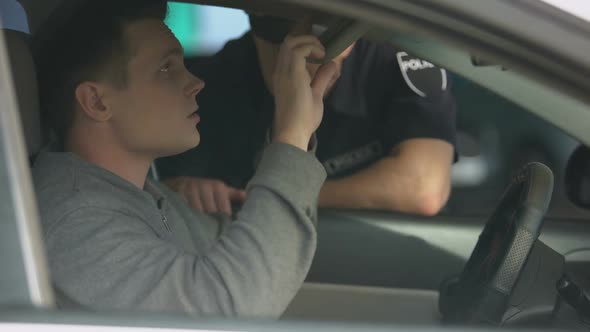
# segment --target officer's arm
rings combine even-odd
[[[446,141],[437,139],[418,138],[405,140],[393,148],[390,155],[378,161],[369,167],[350,176],[336,180],[327,181],[320,192],[320,207],[330,208],[375,209],[390,210],[423,215],[434,215],[445,205],[450,193],[450,176],[454,147]]]

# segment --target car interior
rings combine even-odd
[[[283,320],[371,322],[431,326],[466,325],[585,328],[590,326],[590,301],[585,292],[589,288],[590,264],[590,211],[588,171],[590,153],[572,136],[528,109],[587,108],[583,103],[555,98],[551,104],[539,94],[548,90],[498,66],[479,63],[475,56],[436,41],[413,35],[406,30],[394,31],[359,20],[309,9],[289,3],[266,1],[198,0],[190,3],[262,11],[285,18],[313,13],[326,28],[321,38],[330,54],[339,54],[351,41],[360,37],[391,41],[395,45],[450,70],[455,84],[453,90],[457,100],[460,161],[454,167],[452,196],[439,216],[428,218],[382,211],[320,210],[318,250],[306,283],[284,315]],[[25,239],[7,235],[17,233],[18,224],[2,225],[2,252],[23,264],[3,272],[1,291],[16,304],[34,296],[41,305],[53,303],[53,299],[38,226],[31,222]],[[3,39],[7,47],[29,164],[50,139],[50,134],[41,123],[31,49],[31,35],[3,28]],[[51,31],[51,20],[44,21],[52,2],[23,0],[33,34]],[[39,286],[29,294],[21,294],[18,286],[6,287],[7,283],[24,286],[46,285],[50,292]],[[13,251],[24,242],[31,246],[22,253]],[[34,205],[33,192],[29,194]]]

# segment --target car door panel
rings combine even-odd
[[[436,289],[446,277],[460,273],[473,248],[486,221],[486,217],[439,217],[429,218],[382,212],[372,212],[325,210],[319,213],[318,238],[318,249],[307,280],[311,282],[419,289]],[[590,272],[590,250],[587,241],[590,235],[590,227],[582,220],[568,220],[546,219],[540,239],[558,252],[565,255],[569,265],[584,273]]]

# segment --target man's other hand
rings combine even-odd
[[[232,203],[243,204],[246,198],[246,192],[230,186],[219,180],[193,177],[176,177],[162,181],[166,185],[186,199],[191,207],[196,210],[208,213],[221,213],[232,216]]]

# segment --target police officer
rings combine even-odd
[[[360,39],[333,60],[340,69],[340,75],[324,99],[324,118],[317,132],[317,157],[324,164],[329,176],[320,194],[318,206],[328,208],[378,209],[433,216],[444,206],[450,193],[450,172],[455,154],[455,106],[445,70],[410,55],[387,44]],[[244,202],[245,194],[243,189],[254,173],[257,156],[264,144],[273,120],[272,75],[280,44],[288,32],[293,33],[296,22],[268,16],[250,14],[251,30],[239,39],[228,42],[221,51],[211,57],[200,58],[188,65],[190,70],[204,79],[207,85],[199,97],[201,118],[200,131],[203,138],[201,146],[183,154],[157,161],[160,175],[170,187],[182,194],[196,210],[231,214],[231,204]],[[318,66],[308,63],[308,70],[313,74]]]

